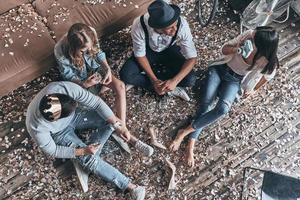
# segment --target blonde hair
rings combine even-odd
[[[92,42],[92,46],[91,50],[88,50],[88,54],[92,57],[94,58],[96,55],[98,51],[99,53],[98,41],[96,33],[92,28],[85,24],[81,23],[74,23],[70,28],[67,35],[67,42],[64,54],[65,54],[66,57],[70,59],[73,64],[79,69],[82,70],[84,64],[84,60],[81,52],[80,49],[84,48],[89,38]]]

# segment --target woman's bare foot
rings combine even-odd
[[[185,159],[187,162],[188,166],[193,167],[194,167],[195,163],[194,156],[194,152],[193,154],[195,142],[197,140],[193,139],[189,139],[188,144],[186,147],[185,158]]]
[[[171,151],[172,150],[173,151],[177,151],[179,148],[183,140],[185,135],[184,134],[184,129],[180,129],[178,132],[176,137],[172,142],[169,147]]]
[[[186,150],[185,156],[185,160],[186,160],[189,167],[194,167],[195,163],[193,150]]]

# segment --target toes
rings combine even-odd
[[[193,168],[195,164],[194,159],[191,161],[191,167]]]
[[[169,145],[170,150],[174,151],[178,150],[177,144],[174,142],[172,142],[170,146]]]
[[[169,147],[170,150],[174,150],[173,149],[174,144],[172,142]]]
[[[178,149],[176,145],[175,145],[172,147],[172,151],[177,151]]]
[[[194,163],[194,159],[190,160],[189,158],[188,164],[189,165],[187,166],[194,167],[195,161]]]

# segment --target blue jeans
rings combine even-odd
[[[76,114],[71,122],[67,128],[62,131],[58,133],[53,134],[53,138],[56,144],[64,146],[81,147],[88,146],[76,135],[75,130],[78,131],[85,129],[97,129],[92,134],[87,143],[89,144],[96,143],[100,143],[101,145],[100,149],[95,155],[79,156],[75,159],[84,169],[92,173],[108,182],[115,184],[119,189],[124,190],[126,189],[130,181],[129,178],[124,175],[118,170],[100,158],[100,154],[103,146],[111,135],[113,131],[100,116],[96,111],[92,110],[83,110],[77,109]]]
[[[172,78],[178,74],[182,68],[186,60],[180,51],[180,46],[174,45],[161,52],[156,52],[152,50],[147,48],[146,52],[146,56],[153,71],[156,76],[161,80],[167,80]],[[122,67],[120,71],[120,79],[126,83],[126,84],[130,84],[135,86],[144,88],[148,90],[153,91],[152,83],[148,76],[143,72],[143,68],[139,64],[134,56],[131,56],[125,63]],[[178,86],[185,87],[191,87],[195,84],[196,78],[195,72],[193,70],[187,74],[181,82],[179,82]]]
[[[228,113],[235,99],[237,94],[240,89],[240,84],[243,76],[234,73],[226,64],[209,67],[207,75],[205,79],[201,88],[201,95],[199,107],[192,123],[192,127],[197,130],[190,134],[189,139],[197,139],[199,136],[203,128],[209,125],[227,113]],[[219,98],[214,108],[210,109],[211,105],[215,99],[217,95]]]

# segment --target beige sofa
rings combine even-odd
[[[5,95],[27,82],[39,76],[51,67],[55,65],[55,60],[53,54],[53,48],[56,42],[69,28],[74,22],[82,22],[94,27],[100,36],[113,33],[131,24],[134,18],[144,13],[149,5],[153,0],[125,0],[121,1],[111,0],[103,0],[104,4],[98,3],[94,5],[83,0],[10,0],[0,0],[0,96]]]

